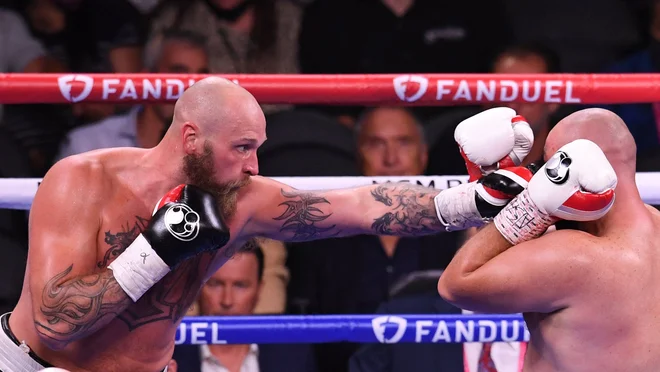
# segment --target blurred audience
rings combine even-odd
[[[290,1],[282,0],[164,0],[160,7],[155,13],[151,28],[152,36],[168,28],[176,28],[195,31],[205,36],[210,54],[210,66],[213,73],[298,73],[298,40],[301,12],[298,6]],[[263,105],[264,110],[269,113],[288,108],[280,105]]]
[[[511,21],[516,42],[540,42],[556,51],[561,59],[563,72],[582,73],[597,71],[639,45],[642,40],[638,31],[638,23],[632,3],[640,0],[556,0],[550,1],[504,0],[508,17]]]
[[[147,104],[135,106],[128,113],[112,116],[101,121],[79,127],[71,131],[63,142],[57,160],[72,155],[92,150],[116,147],[136,147],[149,148],[155,146],[161,139],[172,120],[174,112],[174,104],[168,103],[160,104]],[[145,59],[146,67],[149,72],[171,73],[208,73],[208,59],[203,37],[191,32],[179,31],[167,31],[150,43]]]
[[[381,303],[388,300],[390,288],[396,280],[409,273],[420,270],[442,269],[450,262],[457,248],[459,235],[455,233],[445,233],[432,236],[409,238],[364,235],[346,238],[330,239],[313,242],[291,244],[289,266],[292,272],[289,296],[290,311],[295,313],[316,314],[369,314],[374,312]],[[414,176],[423,174],[427,159],[427,150],[422,126],[409,110],[399,107],[378,107],[365,110],[356,126],[356,137],[359,161],[364,176],[388,176],[405,175]],[[320,371],[339,372],[347,370],[349,357],[358,346],[350,343],[316,345]]]
[[[617,113],[627,124],[637,144],[637,151],[640,156],[648,151],[653,152],[655,148],[660,147],[660,102],[644,104],[606,105],[600,105]],[[660,73],[660,0],[648,0],[649,23],[646,30],[650,37],[649,44],[645,48],[610,66],[606,71],[612,73]]]
[[[173,358],[177,363],[179,372],[278,372],[282,371],[293,372],[316,372],[316,366],[311,346],[303,344],[260,344],[238,345],[216,344],[218,345],[176,345]],[[200,315],[211,316],[253,315],[261,290],[264,267],[264,255],[257,244],[250,242],[230,259],[206,282],[199,295]]]
[[[69,71],[80,72],[139,72],[142,67],[141,51],[146,38],[146,21],[133,5],[125,0],[28,0],[23,3],[25,14],[35,36],[43,42],[50,53],[64,63]]]
[[[511,35],[509,23],[500,0],[490,1],[468,0],[462,1],[410,0],[316,0],[305,9],[300,38],[300,64],[302,73],[342,73],[346,74],[363,73],[460,73],[485,72],[496,51],[510,42]],[[360,111],[358,107],[322,107],[324,111],[339,117],[343,123],[350,125]],[[444,111],[441,107],[417,109],[427,115]]]
[[[28,0],[20,3],[20,8],[29,24],[33,35],[41,41],[50,55],[61,63],[66,71],[94,73],[130,73],[139,72],[142,68],[142,49],[146,39],[146,18],[127,0]],[[106,103],[81,102],[68,107],[73,111],[75,125],[98,121],[126,109],[123,105]]]
[[[27,73],[50,72],[58,72],[63,70],[62,65],[48,55],[42,43],[31,34],[28,26],[20,14],[9,9],[0,8],[0,73],[14,73],[23,72]],[[3,113],[3,105],[0,104],[0,121],[2,121]]]

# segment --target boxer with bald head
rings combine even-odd
[[[564,118],[548,135],[544,150],[547,163],[531,180],[526,191],[520,194],[496,216],[494,223],[485,227],[462,247],[440,279],[438,289],[442,297],[459,307],[482,312],[509,313],[523,313],[531,335],[524,363],[524,372],[621,372],[626,371],[655,372],[660,364],[660,327],[656,315],[660,310],[660,273],[656,268],[660,263],[660,214],[642,201],[635,180],[636,145],[624,122],[612,112],[600,109],[586,109]],[[616,196],[608,214],[603,214],[593,210],[601,200],[578,200],[581,190],[597,187],[613,171],[616,175]],[[578,181],[577,197],[572,197],[572,208],[559,208],[541,213],[533,209],[549,202],[540,195],[544,187],[561,187]],[[595,156],[585,164],[580,164],[570,153],[589,150],[573,148],[557,153],[577,141],[587,140],[599,145],[610,164]],[[594,167],[599,173],[576,180],[581,167]],[[541,235],[546,227],[554,222],[557,230]],[[578,223],[561,220],[572,216]],[[536,228],[528,227],[537,222]]]
[[[30,244],[23,293],[13,312],[3,316],[0,337],[0,369],[4,372],[31,372],[52,366],[74,371],[158,372],[167,366],[173,353],[176,329],[205,281],[246,241],[259,236],[288,241],[302,241],[358,234],[416,236],[483,225],[503,204],[492,205],[476,192],[475,182],[440,191],[402,183],[368,186],[342,190],[303,192],[258,175],[257,148],[266,140],[265,117],[254,97],[240,86],[213,76],[195,83],[176,101],[173,122],[159,144],[151,149],[121,148],[98,150],[69,157],[55,164],[45,176],[34,199],[30,215]],[[497,147],[501,152],[492,162],[510,157],[514,147],[511,113],[501,119],[502,146],[496,146],[492,137],[488,148]],[[479,153],[473,147],[468,154]]]

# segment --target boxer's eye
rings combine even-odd
[[[247,145],[240,145],[236,147],[239,152],[245,152],[249,150],[249,146]]]

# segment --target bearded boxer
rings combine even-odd
[[[226,80],[213,77],[194,84],[176,102],[173,122],[161,142],[152,149],[124,148],[100,150],[69,157],[55,164],[44,178],[35,197],[30,214],[30,244],[23,293],[14,311],[1,317],[4,332],[0,332],[0,369],[4,372],[31,372],[52,366],[77,371],[161,372],[171,359],[177,327],[205,281],[249,238],[264,237],[287,241],[301,241],[359,234],[415,236],[482,225],[502,208],[501,197],[492,204],[477,181],[441,191],[398,183],[320,192],[304,192],[258,175],[256,150],[265,140],[265,118],[256,100],[247,91]],[[489,157],[483,157],[469,140],[464,143],[466,158],[480,165],[518,163],[531,148],[532,134],[527,124],[512,126],[514,111],[482,119],[499,121],[488,147]],[[487,184],[490,174],[479,181]]]
[[[482,312],[523,313],[531,334],[523,369],[529,372],[635,371],[655,372],[660,364],[660,328],[656,315],[660,310],[660,272],[656,269],[660,262],[660,214],[641,200],[635,181],[636,145],[624,122],[612,112],[600,109],[587,109],[566,117],[549,133],[545,147],[546,166],[534,175],[527,188],[496,216],[494,223],[485,227],[462,247],[440,279],[438,289],[443,297],[457,306]],[[616,179],[616,197],[609,213],[603,214],[611,194]],[[588,139],[603,149],[604,157],[586,143]],[[558,230],[541,235],[550,224],[555,224]]]

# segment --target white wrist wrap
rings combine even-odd
[[[539,237],[552,225],[556,222],[556,219],[540,210],[532,200],[529,195],[529,191],[526,189],[512,200],[494,219],[495,226],[505,239],[513,245]]]
[[[476,204],[475,197],[477,182],[470,182],[472,183],[463,184],[443,190],[434,199],[437,216],[440,221],[445,227],[446,231],[464,230],[470,227],[478,227],[483,225],[486,221],[479,213]]]
[[[151,247],[141,233],[130,246],[122,253],[107,267],[113,271],[115,279],[128,296],[135,302],[156,283],[166,275],[170,270],[169,266],[163,261]]]

